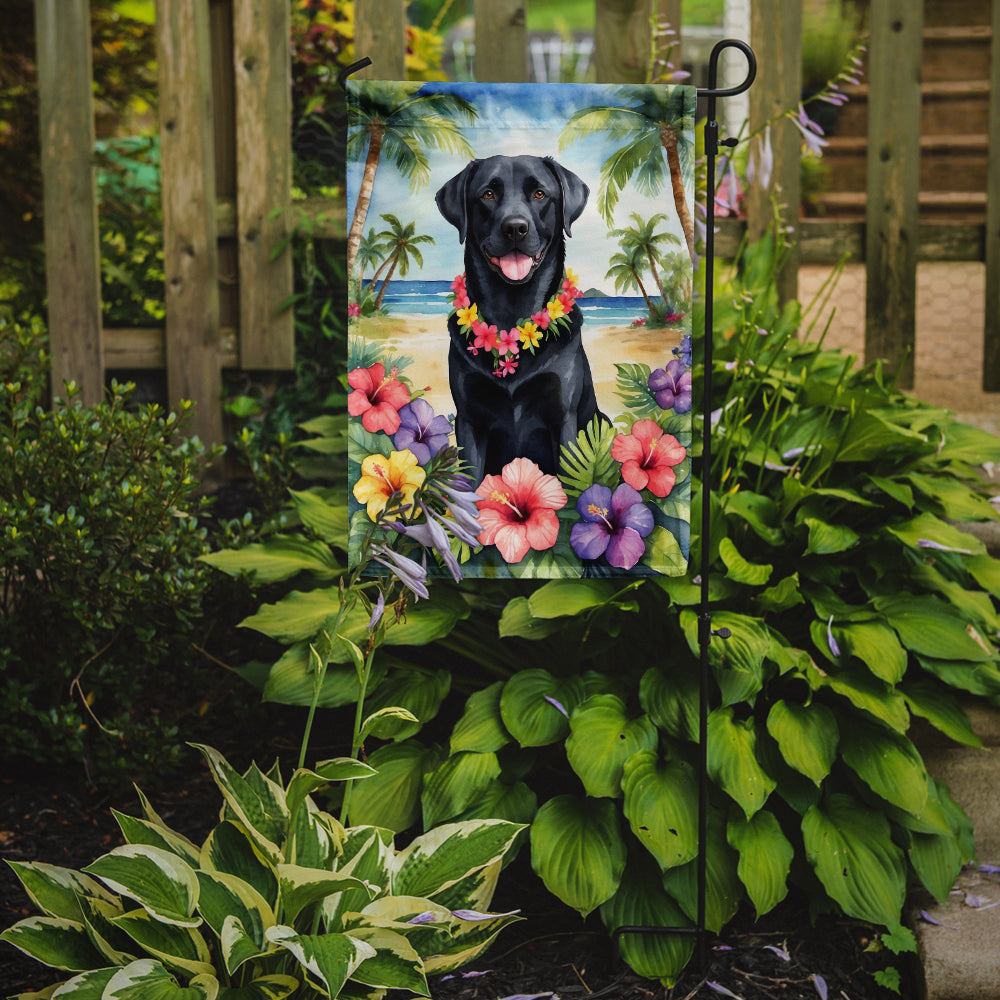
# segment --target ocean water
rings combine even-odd
[[[450,281],[416,281],[393,279],[390,283],[382,305],[394,314],[425,315],[447,315],[449,311]],[[634,320],[648,315],[642,296],[608,296],[591,298],[583,297],[577,300],[586,322],[593,325],[628,325]]]

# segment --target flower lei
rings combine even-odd
[[[567,268],[560,292],[551,298],[543,309],[528,318],[519,320],[511,329],[498,331],[496,325],[490,325],[480,314],[476,303],[470,301],[467,291],[464,273],[456,277],[451,285],[451,315],[456,315],[459,329],[470,342],[466,349],[476,357],[481,349],[492,354],[494,365],[493,374],[501,378],[514,374],[518,366],[518,357],[522,348],[533,354],[549,336],[557,337],[570,323],[570,315],[576,299],[582,294],[576,284],[577,276]]]

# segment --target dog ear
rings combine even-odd
[[[469,177],[477,161],[472,161],[458,174],[445,183],[436,193],[435,200],[440,211],[444,218],[458,229],[460,244],[465,242],[467,227],[467,194]]]
[[[555,176],[561,186],[562,198],[563,217],[562,224],[567,236],[571,236],[571,225],[581,214],[587,202],[589,194],[589,188],[578,176],[567,169],[551,157],[545,157],[544,161]]]

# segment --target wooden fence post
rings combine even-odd
[[[642,83],[647,81],[650,64],[650,20],[653,0],[595,0],[595,41],[594,58],[596,81],[600,83]]]
[[[881,358],[900,370],[900,388],[913,387],[916,308],[916,271],[918,244],[922,34],[923,30],[923,0],[872,0],[870,12],[869,111],[867,164],[866,309],[865,358],[870,361]]]
[[[254,0],[233,5],[234,60],[236,91],[237,207],[240,304],[238,332],[241,368],[250,369],[294,369],[294,317],[291,308],[281,306],[293,292],[290,215],[292,160],[291,147],[290,8],[287,0]],[[275,256],[275,248],[284,241],[286,247]]]
[[[164,265],[166,281],[166,355],[169,404],[188,399],[198,403],[191,430],[205,442],[220,443],[223,437],[220,382],[218,261],[209,16],[207,0],[158,0],[156,26],[159,81],[162,194],[164,222]]]
[[[983,390],[990,392],[1000,391],[1000,0],[993,0],[992,14],[991,73],[990,95],[986,233],[985,248],[986,270],[986,291],[983,366]]]
[[[359,78],[386,80],[406,80],[405,55],[405,29],[406,25],[405,0],[355,0],[355,50],[356,58],[367,56],[373,60],[373,64],[355,75]]]
[[[802,6],[799,0],[762,0],[751,5],[751,40],[761,72],[749,92],[750,132],[754,132],[770,120],[797,106],[801,98],[801,62]],[[775,218],[773,202],[779,203],[779,225],[793,231],[790,235],[793,242],[776,282],[780,301],[795,299],[798,293],[798,272],[801,254],[799,244],[800,164],[802,137],[796,126],[786,118],[780,118],[770,126],[774,165],[767,188],[761,187],[759,176],[747,193],[748,234],[752,241],[762,237]]]
[[[527,78],[527,38],[524,0],[474,0],[474,30],[475,46],[474,73],[476,80],[486,82],[524,82]]]
[[[44,221],[48,308],[49,346],[52,357],[51,384],[53,395],[63,395],[63,381],[75,381],[80,388],[80,400],[88,406],[100,402],[104,394],[97,203],[94,161],[93,85],[89,0],[35,0],[42,167],[44,182]]]

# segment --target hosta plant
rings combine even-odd
[[[517,914],[487,913],[502,862],[522,827],[500,820],[446,824],[397,850],[390,830],[371,826],[346,827],[317,807],[311,795],[330,782],[369,779],[374,770],[353,758],[340,758],[297,770],[286,784],[275,767],[265,774],[255,765],[241,775],[215,750],[201,746],[224,802],[220,820],[200,846],[167,826],[141,794],[142,819],[115,813],[126,841],[79,872],[42,863],[10,863],[40,913],[6,929],[0,938],[67,976],[61,984],[35,996],[83,1000],[276,1000],[287,997],[380,998],[393,988],[428,997],[427,975],[453,969],[476,957]]]

